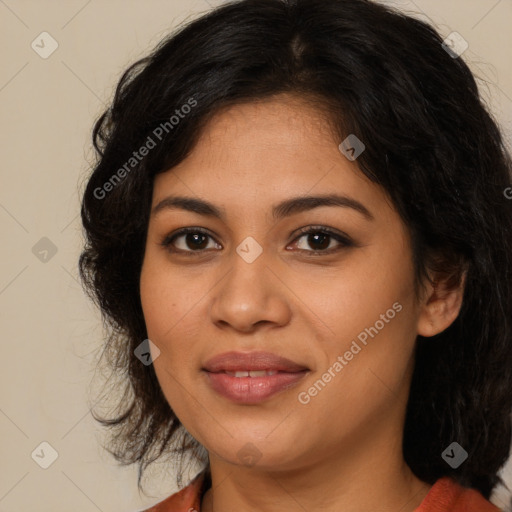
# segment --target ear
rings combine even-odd
[[[426,288],[427,289],[420,307],[420,313],[418,318],[417,331],[419,335],[426,337],[430,337],[440,333],[449,327],[456,319],[460,311],[462,304],[466,279],[466,272],[463,272],[459,285],[453,286],[449,286],[449,278],[439,279],[439,278],[432,283],[428,282]]]

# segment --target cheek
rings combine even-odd
[[[345,404],[356,414],[364,414],[375,405],[385,403],[394,393],[404,389],[416,337],[416,311],[414,304],[412,263],[406,250],[395,250],[396,245],[378,252],[371,250],[347,271],[334,274],[329,282],[329,293],[323,295],[318,288],[308,294],[308,304],[330,328],[330,335],[320,340],[318,346],[324,354],[319,370],[320,379],[317,406],[321,403],[325,406],[334,403]]]
[[[156,342],[164,328],[165,313],[170,304],[171,297],[167,291],[169,288],[164,284],[160,278],[160,273],[157,272],[152,264],[151,259],[146,259],[142,268],[140,282],[140,290],[141,302],[146,326],[149,338]]]
[[[399,312],[395,310],[386,316],[386,307],[382,312],[388,321],[380,320],[379,316],[371,320],[363,321],[359,326],[351,325],[352,335],[346,331],[328,351],[325,364],[318,368],[318,374],[297,392],[303,392],[299,400],[301,404],[308,403],[299,407],[307,416],[326,419],[322,423],[322,436],[327,439],[347,436],[362,429],[367,425],[383,424],[388,421],[392,410],[396,408],[398,403],[404,403],[409,391],[409,381],[414,343],[414,337],[409,330],[411,311],[401,304],[402,308]]]
[[[193,287],[198,285],[192,280],[185,280],[181,272],[174,271],[164,262],[155,256],[148,255],[143,264],[140,281],[140,288],[141,302],[148,334],[165,341],[165,333],[171,334],[180,321],[194,306],[198,299]]]
[[[161,388],[167,401],[175,413],[181,412],[183,408],[182,399],[183,391],[181,386],[185,383],[188,371],[187,364],[191,359],[190,355],[191,345],[196,338],[192,332],[185,334],[187,323],[187,314],[192,307],[188,302],[183,291],[183,283],[177,282],[176,273],[171,274],[164,266],[155,263],[150,256],[144,261],[140,281],[140,291],[141,301],[148,337],[159,349],[160,353],[153,363],[154,369]],[[178,343],[181,338],[186,343]],[[186,389],[191,389],[189,384]]]
[[[327,350],[341,350],[351,342],[361,331],[374,325],[378,321],[381,326],[380,316],[390,310],[388,317],[394,317],[395,311],[392,306],[397,302],[404,306],[410,302],[413,284],[412,277],[412,269],[409,265],[406,254],[400,254],[385,247],[378,251],[370,247],[359,252],[346,268],[339,268],[331,274],[319,274],[314,281],[317,286],[311,286],[311,279],[299,281],[295,284],[299,296],[304,297],[305,311],[312,310],[329,329],[325,330],[326,336],[321,342]],[[389,322],[396,325],[396,319]],[[390,330],[387,322],[385,330]]]
[[[141,301],[148,337],[160,349],[160,356],[154,360],[155,370],[165,392],[174,387],[173,380],[166,373],[174,375],[182,381],[190,370],[189,366],[193,361],[192,355],[195,351],[194,344],[201,341],[200,331],[203,326],[200,320],[206,318],[200,308],[207,304],[204,300],[203,281],[200,276],[192,277],[185,272],[174,269],[166,262],[160,262],[157,257],[148,256],[141,271],[140,288]]]

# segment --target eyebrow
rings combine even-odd
[[[333,194],[328,195],[312,196],[300,196],[287,199],[279,203],[272,208],[273,219],[277,221],[283,218],[319,207],[332,206],[350,208],[362,214],[367,220],[371,221],[375,219],[371,212],[360,202],[348,196]],[[206,216],[213,217],[225,221],[225,212],[211,203],[197,198],[182,196],[168,196],[155,205],[152,210],[151,215],[154,216],[165,209],[180,209]]]

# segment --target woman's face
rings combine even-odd
[[[211,454],[229,463],[271,469],[291,469],[366,451],[372,455],[400,438],[412,371],[412,355],[421,312],[414,299],[412,253],[407,230],[382,189],[362,175],[355,162],[345,157],[322,115],[294,97],[282,95],[273,100],[236,106],[215,117],[188,158],[171,170],[156,176],[140,287],[148,337],[161,351],[154,361],[155,372],[166,398],[183,425]],[[294,362],[297,368],[283,368],[275,375],[238,377],[207,365],[211,358],[227,352],[267,352]],[[193,203],[173,204],[170,199],[180,196],[206,204],[192,209]],[[251,364],[234,360],[228,369],[244,371]],[[272,358],[264,357],[255,369],[272,368]],[[340,196],[338,203],[310,199]],[[193,228],[191,233],[174,235],[184,228]],[[311,235],[299,230],[312,227]]]

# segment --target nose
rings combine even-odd
[[[234,250],[229,263],[230,269],[212,291],[211,320],[220,328],[224,329],[231,328],[241,332],[250,332],[263,326],[270,328],[287,325],[291,318],[291,309],[289,301],[292,294],[290,290],[280,278],[278,268],[278,261],[272,262],[272,258],[263,251],[258,258],[251,263],[247,262]]]

